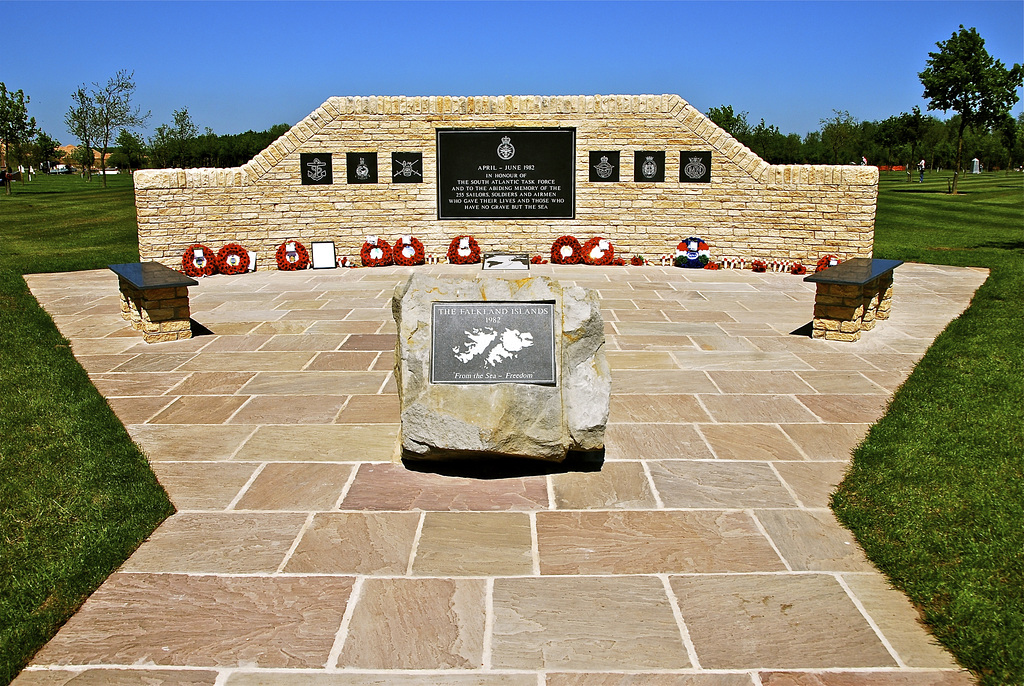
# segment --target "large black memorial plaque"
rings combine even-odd
[[[570,219],[574,217],[574,184],[575,128],[510,128],[506,129],[437,129],[438,199],[438,219],[499,219],[518,218],[533,219],[556,218]]]
[[[430,382],[438,384],[480,384],[513,383],[555,384],[554,302],[436,302],[432,304]]]

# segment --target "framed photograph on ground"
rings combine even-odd
[[[325,241],[321,242],[311,242],[311,260],[313,269],[320,269],[337,268],[335,253],[335,243],[332,241]]]

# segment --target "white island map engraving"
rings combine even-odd
[[[465,332],[467,340],[463,345],[452,348],[456,359],[465,364],[484,354],[484,365],[494,367],[508,359],[516,358],[521,350],[533,345],[533,335],[529,332],[523,332],[513,329],[506,329],[500,334],[493,328],[476,328]]]

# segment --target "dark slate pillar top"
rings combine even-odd
[[[189,277],[178,271],[156,262],[143,262],[141,263],[126,263],[109,265],[110,269],[137,289],[142,290],[198,285],[198,281]]]
[[[805,277],[804,281],[808,282],[853,285],[863,285],[903,264],[902,260],[879,259],[869,258],[852,258],[839,264]]]

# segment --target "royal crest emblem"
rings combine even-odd
[[[309,168],[306,173],[307,177],[314,182],[322,181],[327,176],[326,163],[322,161],[317,157],[305,165]]]
[[[414,175],[422,177],[422,174],[412,167],[419,161],[417,160],[395,160],[402,167],[394,173],[392,177],[397,177],[402,176],[408,178]]]
[[[502,136],[501,142],[497,148],[497,154],[500,159],[507,161],[513,158],[516,152],[514,147],[511,143],[511,140],[509,136]]]
[[[700,179],[706,174],[707,169],[702,160],[701,157],[691,157],[688,164],[684,168],[684,174],[691,179]]]
[[[359,163],[356,168],[355,172],[356,176],[359,180],[364,181],[368,179],[370,174],[369,169],[365,162],[365,158],[359,157]]]
[[[647,156],[641,168],[641,172],[645,178],[654,179],[658,172],[658,166],[653,157],[654,156]]]
[[[614,165],[610,164],[607,156],[601,156],[600,163],[594,166],[596,173],[600,178],[605,179],[609,178],[612,174],[614,170]]]

